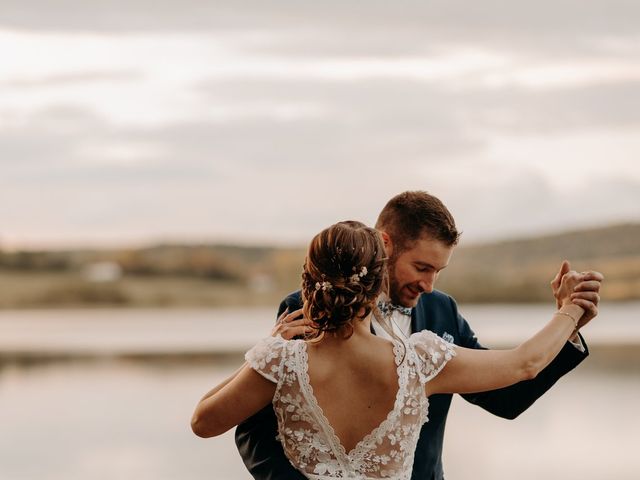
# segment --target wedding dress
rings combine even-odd
[[[371,480],[375,479],[410,480],[415,450],[422,425],[428,420],[428,400],[425,394],[425,383],[437,375],[444,366],[455,354],[454,346],[429,331],[422,331],[411,335],[404,346],[395,339],[393,349],[397,370],[399,386],[393,409],[377,427],[356,444],[352,451],[346,452],[318,403],[311,387],[308,374],[307,343],[302,340],[285,340],[281,337],[269,337],[261,341],[244,356],[254,370],[276,385],[273,406],[278,422],[278,437],[290,462],[308,478],[314,480],[322,480],[339,478]]]

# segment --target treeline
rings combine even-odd
[[[62,251],[0,251],[0,269],[7,271],[30,272],[69,272],[80,271],[89,265],[104,262],[110,262],[118,265],[123,274],[145,276],[178,276],[238,282],[246,281],[254,271],[269,269],[270,264],[282,256],[283,249],[264,247],[246,247],[226,245],[159,245],[137,249]]]

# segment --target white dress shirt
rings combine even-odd
[[[411,334],[411,316],[402,314],[398,311],[394,310],[388,318],[391,327],[396,336],[402,339],[407,339]],[[376,335],[389,340],[393,339],[373,315],[371,318],[371,323]]]

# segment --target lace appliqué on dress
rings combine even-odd
[[[428,330],[425,330],[411,335],[409,341],[419,358],[420,362],[418,371],[422,378],[423,383],[425,383],[433,378],[439,373],[449,360],[456,355],[454,345],[444,340],[434,333]]]
[[[303,340],[286,341],[279,337],[270,337],[262,341],[247,353],[245,357],[253,369],[278,385],[273,400],[279,431],[278,437],[290,462],[308,478],[315,480],[325,480],[337,478],[368,480],[377,479],[410,480],[415,450],[422,425],[428,420],[428,400],[425,394],[424,383],[435,376],[455,353],[452,346],[430,332],[421,332],[411,336],[407,344],[394,343],[394,354],[398,376],[398,390],[393,410],[388,413],[387,417],[347,453],[318,403],[309,380],[307,346]]]
[[[248,363],[250,367],[268,380],[274,383],[279,383],[281,363],[282,363],[284,347],[286,342],[283,338],[279,337],[268,337],[261,340],[245,354],[245,359]]]

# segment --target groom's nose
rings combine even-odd
[[[418,283],[421,290],[426,293],[430,293],[433,291],[436,277],[438,275],[434,272],[426,272],[422,277]]]

